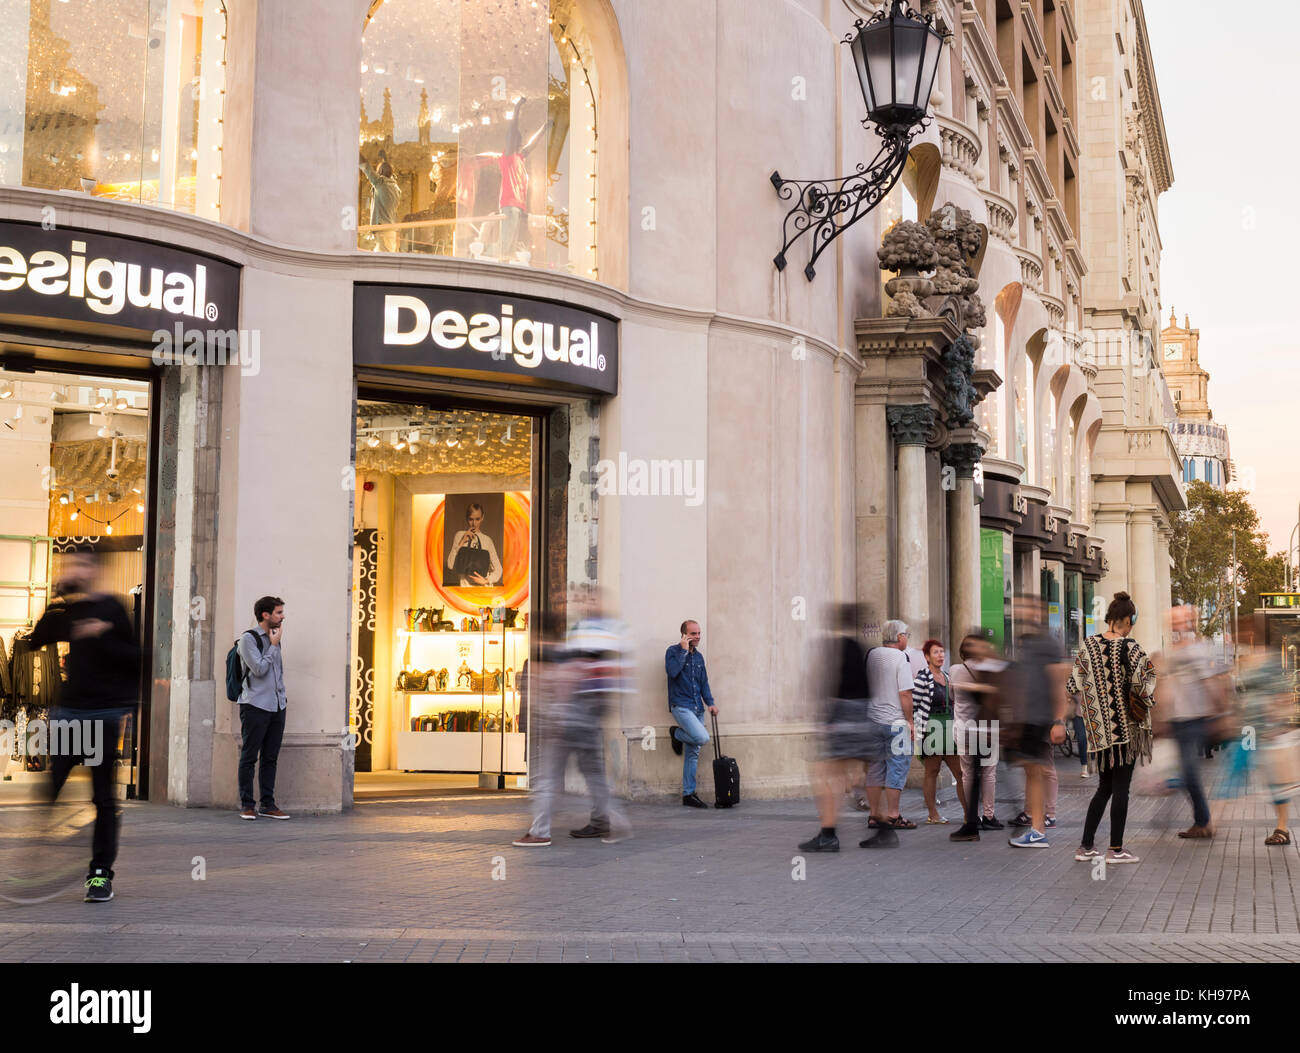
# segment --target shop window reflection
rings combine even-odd
[[[598,277],[597,178],[598,72],[579,1],[564,0],[375,0],[368,13],[362,46],[359,181],[359,248],[502,261]]]
[[[13,75],[0,78],[0,184],[85,192],[97,197],[162,206],[212,219],[219,219],[226,24],[225,4],[217,0],[8,0],[0,6],[0,34]]]

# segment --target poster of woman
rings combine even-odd
[[[466,587],[499,585],[502,581],[504,548],[499,551],[496,539],[504,539],[504,493],[448,494],[446,500],[444,539],[443,577],[444,585]]]

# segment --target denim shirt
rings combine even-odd
[[[715,705],[709,685],[703,656],[697,651],[683,651],[679,644],[675,644],[666,649],[665,664],[667,676],[669,709],[680,707],[688,709],[698,716],[704,712],[706,706]]]

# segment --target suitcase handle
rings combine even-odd
[[[715,755],[715,759],[721,759],[716,713],[710,713],[713,731],[713,735],[712,740],[714,745]]]

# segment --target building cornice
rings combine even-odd
[[[1014,150],[1017,160],[1024,150],[1033,146],[1033,140],[1016,97],[1009,87],[1003,84],[996,91],[997,106],[999,119],[999,127],[1006,131],[1010,147]]]
[[[999,63],[994,45],[988,35],[982,17],[974,8],[971,0],[964,0],[961,17],[963,29],[962,37],[963,59],[969,60],[972,71],[982,81],[990,98],[994,98],[998,88],[1007,85],[1007,78]]]
[[[1041,61],[1045,55],[1045,42],[1035,12],[1033,4],[1028,0],[1021,0],[1020,7],[1022,24],[1025,31],[1025,38],[1030,47],[1035,58]]]
[[[1136,54],[1134,58],[1137,69],[1139,107],[1146,136],[1147,151],[1158,194],[1165,192],[1172,186],[1174,179],[1171,156],[1151,51],[1142,0],[1132,0],[1136,29]]]

